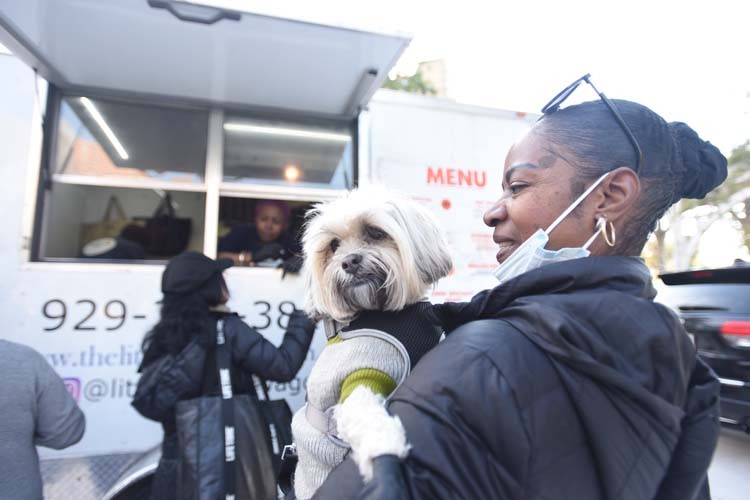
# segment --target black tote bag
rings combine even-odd
[[[293,439],[291,427],[292,413],[287,401],[283,399],[271,400],[268,394],[266,382],[253,376],[257,390],[259,385],[261,390],[259,394],[266,399],[257,401],[258,406],[264,421],[268,428],[268,443],[271,450],[274,469],[274,478],[276,478],[281,464],[281,457],[285,446],[293,444]]]
[[[264,381],[257,379],[255,385],[261,384],[263,401],[253,395],[232,395],[230,372],[230,352],[224,341],[224,321],[217,322],[217,364],[222,384],[222,396],[202,397],[181,401],[176,405],[176,420],[179,455],[177,477],[177,497],[186,500],[215,500],[233,497],[237,500],[270,500],[278,498],[276,480],[280,459],[280,453],[284,446],[291,443],[291,411],[285,400],[269,401]]]
[[[192,225],[191,219],[177,217],[175,211],[170,194],[168,192],[158,206],[153,216],[145,220],[145,227],[148,238],[147,253],[154,256],[167,257],[177,255],[186,249],[189,242]]]

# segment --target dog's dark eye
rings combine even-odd
[[[334,252],[338,249],[340,245],[340,241],[338,239],[334,239],[329,243],[329,247],[332,252]]]
[[[387,237],[387,233],[379,228],[372,226],[365,226],[365,233],[366,237],[372,240],[377,241],[381,240]]]

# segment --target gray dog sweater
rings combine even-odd
[[[307,405],[312,405],[323,413],[337,405],[341,396],[342,384],[349,374],[365,368],[381,371],[395,380],[402,380],[425,353],[439,342],[441,330],[426,319],[423,312],[432,305],[427,302],[419,302],[397,312],[365,311],[348,325],[340,329],[339,335],[344,341],[327,345],[312,370],[308,380],[307,404],[295,413],[292,423],[292,428],[299,459],[294,478],[295,495],[300,500],[309,499],[321,485],[331,470],[343,460],[349,448],[346,444],[335,439],[308,421]],[[408,358],[404,359],[404,350]],[[384,335],[389,339],[383,340]]]

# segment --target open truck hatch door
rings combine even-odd
[[[239,12],[181,2],[155,0],[0,0],[0,42],[56,86],[69,91],[140,95],[222,105],[332,117],[353,117],[379,87],[408,44],[409,38]]]

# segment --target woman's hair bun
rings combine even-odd
[[[709,142],[701,139],[695,131],[686,124],[681,122],[673,122],[669,125],[677,150],[672,168],[673,174],[679,176],[678,188],[673,200],[675,202],[682,198],[689,198],[700,199],[724,181],[727,175],[727,160],[717,148]]]

